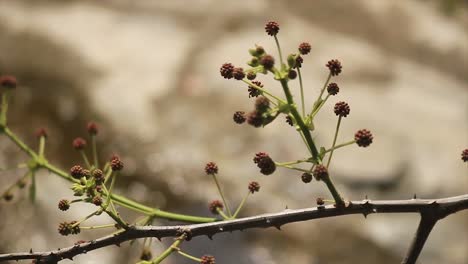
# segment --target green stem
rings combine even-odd
[[[274,163],[277,165],[277,166],[286,168],[299,171],[304,172],[310,173],[310,170],[308,170],[300,168],[295,167],[288,165],[283,165]]]
[[[81,220],[72,225],[72,227],[75,227],[87,220],[92,217],[96,215],[96,213],[97,215],[99,211],[100,210],[96,211],[90,214]]]
[[[11,139],[18,147],[32,158],[35,159],[37,159],[37,154],[22,141],[7,127],[5,127],[3,131],[7,137]]]
[[[45,143],[45,138],[44,136],[40,136],[39,141],[39,151],[38,153],[40,157],[44,157]]]
[[[10,91],[9,90],[5,90],[2,96],[1,108],[0,115],[0,126],[5,127],[6,127],[7,123],[7,118],[8,104],[8,100],[10,95]]]
[[[113,201],[120,205],[132,210],[138,211],[152,216],[161,218],[166,219],[179,221],[193,223],[205,223],[219,221],[215,218],[201,217],[189,215],[173,213],[154,208],[144,205],[122,196],[115,194],[110,194]],[[6,126],[3,131],[7,137],[11,139],[18,147],[36,161],[40,160],[37,154],[25,144]],[[77,183],[81,182],[79,180],[72,178],[69,174],[62,170],[47,162],[39,166],[46,169],[50,172],[58,176],[71,182]]]
[[[303,83],[300,69],[301,68],[297,67],[298,76],[299,78],[300,88],[301,98],[302,112],[302,116],[305,117],[305,105],[304,100]]]
[[[232,218],[236,218],[239,213],[243,207],[245,203],[246,202],[249,195],[250,195],[250,191],[248,191],[247,195],[245,195],[238,207],[233,216],[232,217]]]
[[[276,35],[274,36],[275,40],[279,55],[281,64],[281,69],[282,69],[284,64],[283,62],[283,58],[280,45],[278,39]]]
[[[324,98],[326,99],[321,100],[320,103],[311,114],[310,117],[313,121],[313,119],[320,110],[324,105],[330,96],[328,93],[326,97]]]
[[[287,80],[285,79],[281,79],[280,81],[282,85],[288,104],[290,107],[291,114],[293,115],[295,119],[297,124],[302,132],[309,147],[312,153],[311,153],[314,159],[318,161],[320,161],[319,153],[311,136],[309,129],[305,124],[302,118],[298,112],[294,104],[293,98],[288,86]]]
[[[189,259],[193,260],[197,262],[199,262],[202,260],[199,258],[197,258],[181,251],[179,250],[177,250],[178,253],[183,256]]]
[[[169,247],[159,256],[153,260],[152,261],[151,263],[156,264],[160,263],[165,259],[171,254],[178,249],[179,245],[184,241],[185,237],[186,236],[183,236],[179,238]]]
[[[323,180],[327,186],[334,199],[337,206],[343,206],[344,204],[344,202],[342,198],[337,190],[334,185],[330,177],[327,177],[323,179]]]
[[[107,224],[105,225],[100,225],[85,227],[80,227],[80,229],[85,229],[89,230],[96,229],[111,228],[115,227],[115,224]]]
[[[213,178],[215,182],[219,193],[221,197],[226,208],[227,212],[230,218],[232,215],[232,214],[229,206],[222,190],[218,180],[215,174],[213,174]]]
[[[351,141],[337,145],[325,151],[325,153],[328,153],[329,152],[340,148],[343,147],[357,143],[355,142],[357,141],[353,140]]]
[[[317,101],[319,101],[321,99],[324,92],[330,80],[332,75],[331,74],[330,72],[325,83],[321,90],[319,97],[318,96]]]
[[[310,161],[310,158],[305,159],[299,160],[287,162],[275,162],[275,163],[277,166],[292,165]]]
[[[107,210],[104,211],[119,224],[121,228],[126,229],[128,229],[128,224],[123,221],[117,214],[111,211]]]
[[[91,169],[91,166],[87,157],[86,152],[85,154],[84,150],[79,150],[80,153],[85,163],[87,168],[90,169]]]
[[[337,124],[336,128],[333,142],[332,146],[332,150],[329,155],[327,165],[326,167],[329,168],[329,167],[332,157],[334,150],[333,148],[335,147],[338,134],[342,118],[340,115],[337,122]]]

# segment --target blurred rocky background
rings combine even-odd
[[[81,159],[71,147],[72,138],[85,134],[85,123],[93,119],[102,126],[99,138],[101,160],[119,152],[125,163],[125,173],[118,182],[116,191],[140,201],[166,210],[208,216],[207,203],[217,197],[216,189],[203,172],[204,163],[213,160],[220,166],[220,176],[232,204],[238,204],[249,180],[258,180],[262,186],[260,193],[252,195],[243,216],[313,206],[317,196],[330,197],[321,183],[302,184],[299,174],[281,169],[269,177],[261,175],[251,160],[256,151],[267,151],[277,162],[306,157],[306,150],[296,132],[281,119],[263,129],[237,125],[231,121],[233,111],[252,109],[245,86],[238,82],[225,80],[218,74],[219,66],[226,61],[242,66],[249,58],[247,49],[258,43],[275,54],[274,41],[263,32],[263,24],[272,18],[282,24],[279,36],[284,53],[293,52],[301,41],[309,41],[313,48],[302,69],[308,104],[313,101],[327,76],[326,61],[337,57],[343,63],[343,73],[335,80],[342,90],[318,116],[316,138],[320,145],[330,146],[336,121],[331,107],[337,100],[345,100],[351,105],[351,115],[343,121],[339,142],[349,140],[359,128],[371,128],[376,138],[369,149],[350,147],[335,153],[331,169],[338,187],[347,199],[394,199],[443,197],[468,193],[468,172],[460,157],[461,150],[468,146],[468,0],[349,1],[187,0],[30,1],[22,0],[0,0],[0,73],[17,75],[20,85],[15,92],[10,112],[10,124],[30,145],[35,145],[34,130],[45,126],[50,134],[46,150],[49,160],[66,169]],[[356,215],[287,225],[282,230],[256,230],[216,235],[213,242],[203,237],[182,246],[193,255],[213,254],[222,264],[331,263],[399,263],[416,229],[418,215]],[[56,230],[59,222],[81,218],[91,209],[86,206],[76,206],[66,213],[57,210],[58,199],[71,197],[67,182],[42,172],[38,177],[38,199],[33,207],[25,191],[16,193],[13,203],[0,202],[0,252],[37,251],[69,246],[79,239],[92,239],[105,233],[84,231],[77,237],[61,237]],[[468,264],[468,212],[462,212],[438,223],[420,258],[420,263],[431,264],[441,263]],[[142,243],[98,250],[62,263],[134,263],[138,258]],[[0,167],[9,168],[26,159],[6,138],[0,138]],[[2,190],[22,176],[23,170],[2,171],[0,178]],[[270,80],[271,76],[260,76],[261,80],[280,95],[279,84]],[[153,254],[161,252],[171,239],[153,243]],[[164,263],[192,263],[179,256],[173,256]],[[103,217],[90,223],[109,223],[109,219]],[[124,217],[132,219],[137,216],[123,210]],[[161,220],[154,224],[176,224]]]

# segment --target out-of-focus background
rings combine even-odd
[[[204,163],[212,160],[218,162],[222,183],[232,204],[237,204],[245,193],[248,181],[255,180],[262,184],[261,192],[250,197],[243,216],[313,206],[317,196],[330,197],[322,183],[302,184],[299,173],[280,169],[268,178],[260,174],[251,160],[256,151],[267,151],[277,162],[306,157],[306,150],[296,132],[281,119],[262,130],[232,122],[232,112],[253,108],[244,84],[219,77],[219,66],[226,61],[241,66],[250,58],[246,50],[258,43],[274,54],[274,40],[263,32],[264,22],[273,19],[282,24],[279,36],[284,53],[295,52],[299,42],[309,41],[313,47],[302,68],[308,104],[313,101],[327,76],[326,61],[336,58],[343,63],[343,73],[333,80],[342,88],[318,116],[316,138],[320,145],[330,146],[336,121],[332,106],[337,100],[345,100],[351,105],[351,115],[343,121],[339,142],[350,140],[357,129],[368,128],[375,134],[374,144],[368,149],[352,147],[336,152],[331,171],[337,185],[347,199],[393,199],[442,197],[468,193],[468,169],[460,158],[461,151],[468,146],[468,1],[463,0],[289,1],[248,0],[230,1],[207,0],[170,0],[46,1],[0,0],[0,74],[14,74],[21,84],[14,93],[10,114],[10,126],[30,144],[36,144],[33,134],[38,127],[48,128],[47,154],[49,159],[66,170],[81,159],[71,147],[72,138],[86,134],[85,123],[95,119],[101,126],[99,141],[101,159],[107,159],[113,153],[120,153],[125,164],[124,174],[117,183],[116,191],[150,205],[171,211],[209,216],[206,203],[218,197],[215,187],[203,171]],[[202,236],[182,246],[193,255],[213,254],[222,264],[329,263],[399,263],[416,229],[418,216],[402,214],[340,217],[287,225],[281,232],[271,229],[216,235],[212,241]],[[42,172],[38,177],[38,197],[35,206],[30,205],[26,191],[18,192],[11,203],[0,202],[0,252],[37,251],[69,246],[79,239],[92,239],[105,233],[84,231],[79,236],[61,237],[56,230],[59,222],[82,218],[93,208],[86,206],[73,206],[67,213],[57,210],[58,199],[73,197],[67,182]],[[441,263],[468,264],[468,212],[462,212],[438,223],[420,258],[420,263],[431,264]],[[141,243],[98,250],[63,263],[135,263],[140,253]],[[11,167],[27,158],[3,137],[0,141],[0,168]],[[1,191],[22,176],[23,170],[0,173]],[[279,84],[271,81],[271,76],[260,76],[261,80],[280,95]],[[171,239],[153,243],[153,254],[161,252]],[[192,263],[179,256],[173,256],[164,263]],[[110,223],[110,219],[103,217],[90,223]],[[136,215],[123,210],[124,218],[133,219]],[[175,224],[160,220],[154,224]],[[298,87],[296,82],[293,87],[297,95]]]

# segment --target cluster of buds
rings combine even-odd
[[[75,235],[73,234],[78,234],[80,233],[80,229],[79,225],[75,224],[78,222],[76,221],[72,221],[70,222],[63,222],[59,224],[58,231],[61,235],[66,236],[71,235],[69,234]]]

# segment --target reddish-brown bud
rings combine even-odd
[[[218,200],[216,200],[212,201],[209,205],[209,211],[214,214],[218,214],[218,207],[221,210],[223,210],[224,206],[222,202]]]
[[[248,124],[258,128],[262,126],[264,120],[261,112],[255,110],[253,111],[248,113],[247,116],[247,122]]]
[[[70,235],[71,234],[78,234],[80,233],[80,229],[79,225],[73,226],[73,225],[77,223],[77,221],[74,221],[70,222],[63,222],[59,224],[58,231],[61,235],[66,236]]]
[[[266,23],[265,28],[266,33],[271,36],[276,36],[280,30],[279,25],[277,22],[273,21],[270,21]]]
[[[17,87],[17,81],[15,77],[13,76],[8,76],[4,75],[6,76],[0,76],[0,86],[3,87],[10,89],[13,89]]]
[[[48,134],[47,136],[47,132],[45,128],[38,128],[40,129],[36,130],[35,135],[37,138],[41,138],[42,137],[47,138]]]
[[[104,176],[103,172],[99,169],[95,169],[92,174],[95,180],[96,184],[102,184],[104,181]]]
[[[311,45],[309,43],[305,42],[304,42],[300,44],[298,49],[301,54],[304,55],[308,54],[311,50]]]
[[[252,86],[248,85],[250,86],[248,86],[249,98],[252,97],[258,97],[261,93],[261,91]],[[261,88],[263,88],[263,84],[261,82],[257,81],[253,81],[252,83]]]
[[[275,61],[274,57],[268,54],[267,54],[263,56],[262,56],[260,60],[260,64],[266,69],[268,70],[274,67]]]
[[[258,182],[254,181],[253,181],[251,182],[250,182],[248,186],[248,190],[253,194],[254,192],[258,192],[260,188],[260,184]]]
[[[268,98],[264,96],[259,96],[255,101],[255,109],[260,112],[262,113],[269,109],[270,102]]]
[[[342,117],[346,117],[350,112],[350,108],[348,104],[345,102],[341,101],[336,103],[334,109],[334,113],[338,116]]]
[[[214,175],[218,173],[218,167],[216,163],[212,162],[208,162],[205,166],[205,171],[207,175]]]
[[[94,197],[93,196],[92,203],[97,206],[101,206],[101,205],[103,201],[101,197],[101,196],[98,195]]]
[[[70,170],[70,174],[73,178],[78,179],[79,179],[84,176],[84,174],[83,170],[84,170],[80,165],[77,165],[73,166]]]
[[[90,135],[94,135],[98,134],[98,125],[94,122],[89,122],[87,125],[87,130]]]
[[[269,175],[273,173],[276,169],[276,166],[274,162],[268,154],[264,152],[258,152],[253,159],[254,163],[257,164],[257,167],[260,168],[260,172],[265,175]]]
[[[220,72],[221,76],[225,78],[225,79],[229,79],[233,78],[233,75],[234,65],[230,63],[224,63],[220,68]]]
[[[342,67],[341,62],[335,59],[334,60],[330,60],[326,65],[326,67],[328,67],[332,76],[336,76],[340,74],[342,70]]]
[[[119,156],[115,155],[113,155],[110,161],[110,165],[113,171],[119,171],[123,169],[124,165]]]
[[[325,202],[324,202],[323,198],[320,198],[320,197],[316,199],[316,201],[317,205],[322,206],[323,206]]]
[[[339,86],[335,83],[330,83],[327,87],[327,91],[330,95],[334,95],[338,94],[339,90]]]
[[[244,79],[245,75],[244,70],[243,72],[243,68],[239,67],[238,68],[234,68],[233,72],[232,73],[232,74],[234,78],[234,79],[239,80],[240,80]]]
[[[248,72],[247,75],[247,79],[250,80],[254,80],[256,77],[256,73],[252,72]]]
[[[215,264],[215,257],[210,255],[205,255],[201,257],[201,259],[200,264]]]
[[[245,112],[241,111],[236,111],[233,116],[233,119],[235,123],[240,124],[244,123],[246,121]]]
[[[81,150],[85,148],[87,143],[86,144],[86,140],[80,137],[78,137],[74,139],[72,144],[73,148],[75,148],[77,150]]]
[[[363,129],[358,131],[355,134],[355,138],[356,144],[360,147],[366,147],[373,143],[373,137],[372,133],[368,130],[367,129]]]
[[[318,181],[322,180],[326,178],[328,178],[328,170],[324,165],[318,164],[320,165],[316,165],[313,171],[313,175],[316,180]]]
[[[60,200],[58,204],[58,208],[62,211],[65,211],[69,209],[70,207],[70,202],[68,200],[64,199],[63,199],[61,200]]]
[[[468,162],[468,149],[464,149],[466,150],[463,150],[461,154],[461,158],[463,162]]]
[[[301,176],[301,180],[305,183],[309,183],[311,182],[313,177],[312,176],[310,173],[303,173]]]

